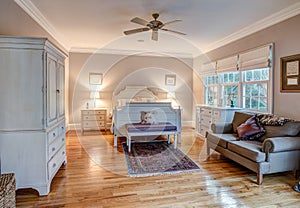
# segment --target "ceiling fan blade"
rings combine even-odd
[[[127,35],[134,34],[135,33],[142,32],[150,30],[150,28],[146,27],[144,28],[139,28],[131,30],[124,31],[124,34]]]
[[[136,17],[132,19],[131,22],[139,24],[144,26],[148,26],[150,23],[147,21],[138,17]]]
[[[172,24],[173,23],[183,21],[181,20],[175,20],[171,21],[165,23],[160,27],[166,26],[164,25]]]
[[[175,33],[182,35],[187,35],[184,33],[180,32],[168,29],[162,28],[160,29],[162,30]]]
[[[152,40],[157,41],[158,41],[158,31],[156,30],[152,30]]]

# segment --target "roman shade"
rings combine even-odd
[[[220,73],[224,73],[237,71],[238,56],[236,55],[234,56],[228,57],[217,61],[217,72]]]
[[[271,66],[272,50],[272,46],[273,45],[269,44],[262,47],[257,48],[246,52],[242,53],[239,54],[239,62],[238,66],[239,70],[246,70],[263,68],[267,68]]]
[[[207,62],[209,63],[202,64],[201,69],[199,72],[201,74],[199,75],[203,77],[206,76],[211,76],[216,74],[216,62]]]

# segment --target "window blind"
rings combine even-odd
[[[239,62],[238,66],[239,70],[246,70],[262,68],[267,68],[271,66],[271,57],[272,45],[266,45],[268,46],[261,47],[247,52],[241,53],[239,55]]]
[[[209,63],[202,64],[201,69],[199,72],[200,72],[200,76],[211,76],[216,74],[216,62],[207,62]]]
[[[217,61],[217,72],[219,73],[223,73],[237,71],[238,56],[236,55],[234,56],[222,59]]]

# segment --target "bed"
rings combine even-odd
[[[114,146],[117,147],[117,142],[119,137],[126,137],[129,152],[133,136],[150,136],[167,135],[170,143],[170,135],[173,135],[175,148],[177,143],[181,143],[181,108],[173,108],[171,103],[162,96],[162,98],[154,94],[151,90],[144,86],[127,86],[126,88],[116,95],[114,97],[112,102],[114,106],[113,115],[113,122]],[[148,112],[154,117],[155,122],[143,124],[141,125],[141,112]]]

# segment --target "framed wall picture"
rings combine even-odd
[[[176,75],[174,75],[168,74],[170,75],[165,75],[165,85],[174,86],[176,85]]]
[[[280,60],[280,76],[281,86],[280,91],[283,92],[300,92],[300,54],[296,55],[295,55],[284,57],[283,56]]]
[[[103,74],[101,73],[89,73],[89,84],[92,85],[102,85]]]

